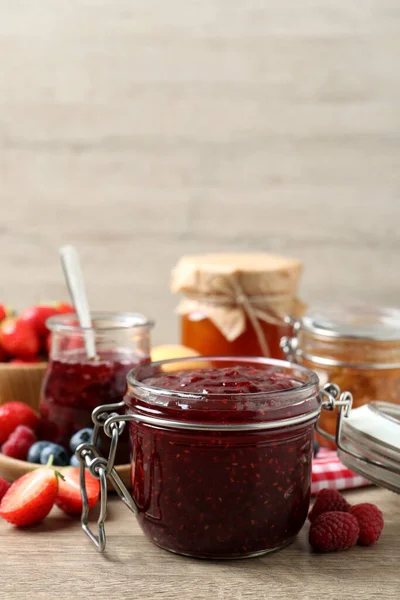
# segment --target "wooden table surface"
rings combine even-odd
[[[377,546],[367,548],[357,547],[349,551],[335,554],[319,555],[311,552],[307,542],[307,523],[295,543],[289,548],[260,558],[234,561],[206,561],[179,557],[156,547],[144,537],[135,519],[115,496],[110,501],[108,522],[108,550],[106,555],[100,556],[81,531],[79,522],[54,509],[45,522],[29,530],[17,530],[5,523],[0,522],[0,599],[8,599],[61,600],[131,598],[139,600],[226,600],[265,599],[344,600],[381,598],[385,600],[398,599],[400,591],[400,497],[388,491],[374,488],[347,493],[351,503],[366,501],[377,502],[385,515],[386,527]]]

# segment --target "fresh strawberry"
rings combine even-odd
[[[17,358],[10,360],[10,364],[33,364],[42,362],[44,360],[40,357],[35,357],[27,358],[23,359]]]
[[[44,340],[48,333],[48,328],[46,327],[46,323],[47,319],[59,313],[55,306],[40,305],[36,305],[28,308],[20,314],[20,320],[30,325],[34,329],[40,340]]]
[[[58,302],[54,305],[57,311],[57,314],[61,314],[74,313],[75,311],[74,307],[71,305],[67,303],[63,302]]]
[[[24,425],[35,431],[39,423],[39,418],[36,412],[31,407],[21,402],[13,401],[4,404],[0,406],[0,444],[3,444],[10,436],[19,425]]]
[[[35,433],[28,427],[24,425],[19,425],[13,432],[1,447],[1,451],[4,455],[21,460],[26,460],[29,448],[37,441]]]
[[[7,318],[12,317],[15,313],[13,309],[8,306],[4,305],[5,304],[0,304],[0,322],[1,322]]]
[[[0,325],[0,342],[5,351],[18,358],[30,358],[36,356],[38,353],[40,348],[40,344],[38,336],[30,324],[25,322],[20,319],[7,319]]]
[[[0,478],[0,503],[5,494],[8,490],[10,488],[11,484],[1,477]]]
[[[80,469],[75,467],[67,467],[59,470],[65,479],[59,481],[59,488],[57,498],[55,502],[58,507],[68,514],[74,515],[82,512],[82,502],[80,488]],[[94,478],[91,474],[86,471],[85,476],[86,487],[88,499],[89,508],[91,508],[97,503],[100,491],[100,484],[98,479]]]
[[[7,521],[18,527],[32,525],[40,522],[47,516],[54,504],[58,490],[58,477],[55,470],[47,466],[28,473],[14,482],[4,496],[0,505],[0,516]]]

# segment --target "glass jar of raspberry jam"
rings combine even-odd
[[[260,356],[276,358],[285,358],[279,343],[281,337],[291,335],[292,331],[287,317],[299,317],[304,309],[303,304],[295,297],[302,269],[301,262],[295,259],[263,253],[223,254],[218,253],[195,256],[183,256],[173,271],[171,284],[172,292],[184,294],[177,308],[181,318],[181,343],[204,355],[235,356]]]
[[[80,327],[75,314],[60,315],[51,318],[46,322],[51,332],[51,347],[49,363],[42,386],[40,408],[42,419],[42,437],[60,444],[68,448],[71,435],[82,428],[93,426],[91,416],[93,409],[102,404],[121,402],[126,390],[126,375],[134,366],[150,361],[150,332],[152,324],[146,317],[137,313],[93,313],[93,328],[84,330]],[[85,349],[85,339],[86,335],[93,335],[97,356],[93,360],[87,357]],[[119,462],[129,463],[128,438],[119,447]]]
[[[329,381],[351,392],[354,399],[354,407],[359,407],[375,401],[382,401],[400,405],[400,310],[396,308],[387,308],[362,305],[346,305],[348,306],[326,307],[313,309],[306,313],[294,326],[295,337],[282,339],[283,349],[289,358],[317,372],[322,385]],[[326,411],[321,415],[320,426],[333,437],[336,429],[336,413]],[[320,435],[319,441],[326,446],[335,447],[335,443]]]
[[[319,416],[321,401],[317,376],[305,368],[280,361],[264,359],[213,357],[178,359],[140,366],[128,374],[128,389],[125,397],[126,415],[121,419],[128,420],[132,455],[132,498],[138,520],[146,536],[162,548],[184,555],[208,558],[235,558],[255,556],[289,545],[304,524],[309,507],[314,424]]]

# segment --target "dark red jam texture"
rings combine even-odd
[[[264,392],[270,393],[293,389],[300,386],[301,382],[285,374],[272,369],[261,369],[251,366],[239,365],[235,367],[216,368],[212,367],[191,371],[184,370],[173,373],[159,375],[145,379],[143,383],[150,386],[177,391],[188,392],[199,394],[248,394]]]
[[[134,367],[144,362],[143,358],[130,354],[109,354],[101,356],[99,360],[90,361],[81,353],[73,355],[69,360],[54,360],[50,361],[43,386],[40,408],[41,415],[45,419],[46,439],[50,439],[68,448],[69,440],[73,433],[83,428],[93,426],[91,415],[93,409],[100,405],[122,401],[126,390],[126,374]],[[127,438],[124,447],[120,447],[118,462],[128,463],[130,459]]]
[[[277,428],[273,430],[224,432],[214,431],[188,431],[158,427],[132,422],[130,428],[133,456],[132,468],[133,496],[139,508],[138,519],[144,531],[156,544],[178,553],[211,558],[237,557],[260,553],[286,545],[298,533],[307,516],[310,491],[313,423]],[[255,413],[254,405],[249,412],[241,403],[232,401],[232,392],[254,393],[296,389],[301,383],[284,375],[241,366],[236,369],[217,369],[167,374],[145,381],[148,385],[205,394],[203,400],[196,400],[196,416],[211,412],[215,423],[227,422],[227,413],[235,412],[247,424],[249,416]],[[185,408],[182,400],[179,410],[173,401],[158,410],[158,414],[164,418],[176,419],[178,410],[180,421],[193,421],[189,398]],[[144,402],[130,395],[126,401],[134,412],[147,412]],[[225,392],[229,397],[217,401],[218,410],[206,395]],[[284,408],[282,414],[287,414],[287,405],[275,397],[277,403]]]

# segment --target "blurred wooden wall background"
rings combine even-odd
[[[40,299],[66,297],[56,251],[59,243],[74,242],[81,251],[93,307],[141,310],[157,318],[156,342],[175,339],[174,299],[168,293],[169,271],[181,253],[204,251],[262,249],[301,256],[306,266],[301,294],[309,303],[361,299],[399,305],[400,205],[400,5],[397,0],[129,0],[0,0],[0,299],[21,307]]]

